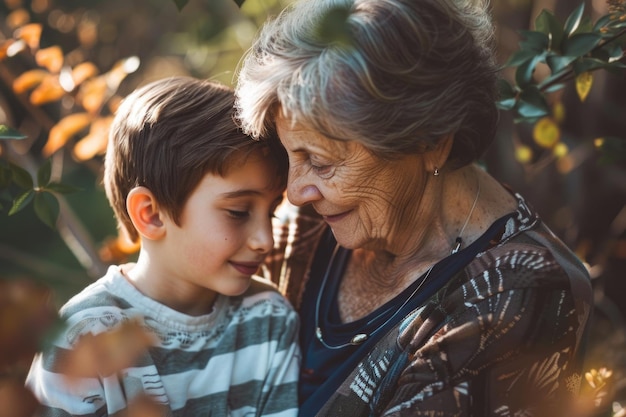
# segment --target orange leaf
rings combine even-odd
[[[63,52],[59,46],[52,46],[47,48],[36,51],[35,58],[36,62],[39,66],[47,68],[50,72],[54,73],[58,73],[61,69],[63,65],[64,61]]]
[[[79,93],[77,96],[77,101],[89,112],[93,114],[97,113],[100,109],[105,100],[108,89],[106,80],[102,75],[85,81],[81,86]]]
[[[34,69],[25,72],[18,76],[13,82],[12,86],[13,90],[16,94],[20,94],[25,92],[33,88],[41,83],[50,74],[46,71],[41,69]]]
[[[80,161],[88,160],[99,154],[104,154],[107,146],[109,129],[114,117],[110,116],[105,118],[101,118],[94,120],[90,128],[89,134],[80,140],[76,145],[73,150],[75,158]]]
[[[119,60],[107,74],[107,83],[109,87],[113,90],[117,90],[120,83],[125,79],[127,75],[134,72],[138,69],[140,62],[139,58],[135,56],[132,56],[127,58]]]
[[[29,47],[34,50],[39,48],[42,29],[42,25],[37,23],[32,23],[23,26],[15,30],[14,35],[15,38],[24,40]]]
[[[89,125],[91,118],[89,114],[85,113],[75,113],[67,116],[62,119],[51,129],[47,142],[42,150],[42,154],[47,157],[52,154],[65,145],[70,138]]]
[[[8,8],[12,10],[22,6],[23,4],[23,0],[4,0],[4,2],[7,7]]]
[[[61,99],[66,93],[60,84],[57,76],[47,76],[42,81],[32,92],[30,98],[30,102],[34,105],[41,105]]]
[[[88,62],[84,62],[77,65],[73,68],[72,73],[72,77],[76,86],[80,85],[86,80],[98,74],[98,69],[94,63]]]
[[[20,27],[26,24],[30,21],[30,16],[27,10],[22,8],[20,8],[15,10],[8,15],[6,19],[6,23],[8,27],[12,30],[16,28]]]
[[[6,39],[0,46],[0,61],[4,60],[7,56],[7,51],[10,47],[15,41],[12,39]]]
[[[141,245],[140,241],[133,242],[120,227],[120,234],[115,238],[110,238],[105,241],[99,252],[101,259],[106,262],[113,263],[125,263],[128,259],[128,255],[134,254],[140,249]]]

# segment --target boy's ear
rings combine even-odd
[[[153,240],[159,239],[165,235],[165,227],[161,217],[162,213],[160,213],[158,204],[152,192],[146,187],[140,186],[132,189],[129,193],[127,197],[126,205],[128,213],[133,224],[142,238]]]

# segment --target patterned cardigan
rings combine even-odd
[[[585,337],[592,305],[592,291],[589,277],[583,265],[528,207],[520,195],[516,195],[519,211],[507,222],[504,234],[496,245],[479,254],[421,307],[403,319],[367,354],[317,415],[337,417],[344,416],[541,416],[562,417],[569,416],[581,382]],[[306,206],[298,212],[293,208],[284,212],[276,229],[275,253],[269,258],[266,271],[298,309],[317,243],[327,225]]]

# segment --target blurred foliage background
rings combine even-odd
[[[233,86],[238,63],[261,23],[288,4],[289,0],[131,0],[0,0],[0,125],[10,126],[25,137],[0,141],[0,162],[16,164],[38,181],[32,187],[54,191],[55,198],[24,205],[15,213],[7,194],[0,197],[0,376],[26,370],[33,352],[24,348],[45,333],[57,307],[103,273],[108,265],[132,259],[136,249],[118,236],[114,219],[101,185],[102,158],[106,144],[106,127],[120,100],[137,86],[175,73],[211,78]],[[582,97],[578,79],[547,95],[548,117],[519,121],[514,111],[502,110],[497,139],[483,160],[487,170],[527,198],[557,235],[586,262],[597,294],[595,318],[589,350],[588,369],[608,368],[587,377],[596,395],[602,390],[601,413],[614,416],[626,415],[626,346],[624,334],[626,311],[626,188],[626,72],[597,70]],[[497,31],[497,48],[504,78],[515,84],[516,68],[504,65],[520,47],[521,31],[532,29],[543,9],[551,11],[556,19],[563,23],[582,2],[570,0],[491,0]],[[617,7],[626,12],[625,1],[585,0],[585,15],[593,22]],[[549,75],[549,66],[538,64],[532,76],[539,79]],[[79,190],[69,193],[53,184],[69,184]],[[622,39],[618,60],[624,64]],[[0,404],[4,391],[0,378]]]

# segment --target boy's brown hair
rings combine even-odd
[[[266,149],[263,153],[274,160],[277,168],[277,187],[285,187],[287,175],[287,156],[275,135],[262,141],[256,141],[242,133],[234,121],[234,95],[232,89],[219,83],[182,76],[176,76],[152,82],[136,90],[124,99],[115,116],[109,136],[103,180],[106,194],[117,218],[119,227],[135,242],[139,237],[126,210],[126,198],[133,187],[144,186],[151,191],[162,209],[178,224],[185,203],[200,181],[208,173],[223,176],[232,168],[235,158]]]

